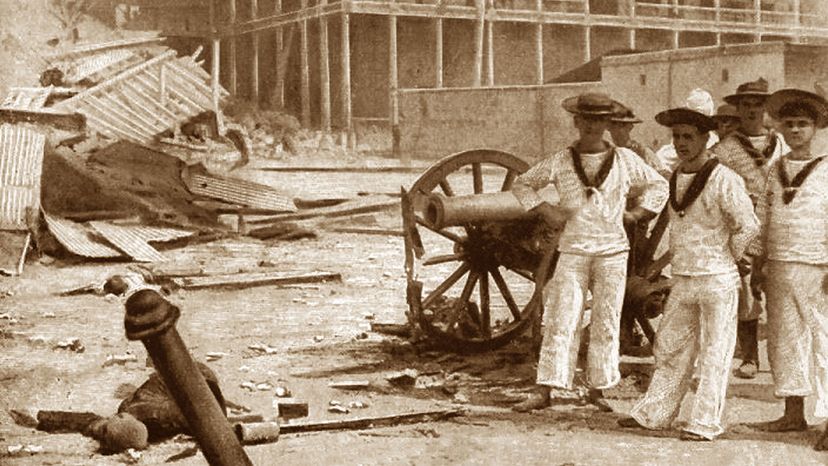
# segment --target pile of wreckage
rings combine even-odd
[[[28,249],[33,243],[41,252],[91,260],[116,259],[150,262],[164,261],[164,254],[154,246],[170,242],[174,245],[193,238],[212,238],[240,232],[260,239],[290,239],[314,234],[294,223],[310,218],[331,217],[388,209],[398,204],[398,198],[372,197],[346,201],[300,203],[301,211],[292,196],[266,185],[227,176],[226,172],[246,164],[255,148],[243,126],[226,120],[221,110],[228,91],[214,85],[199,59],[200,49],[190,56],[182,56],[162,44],[163,38],[154,35],[75,47],[44,58],[49,64],[40,77],[40,87],[13,87],[0,106],[0,245],[5,251],[0,268],[6,274],[21,274]]]

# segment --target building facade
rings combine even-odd
[[[298,116],[304,125],[352,133],[354,126],[366,122],[395,127],[399,120],[398,90],[416,88],[481,87],[542,84],[591,59],[617,49],[656,50],[770,41],[828,45],[828,2],[821,0],[320,0],[113,0],[102,6],[102,13],[124,28],[158,30],[169,37],[168,44],[185,52],[203,44],[209,52],[205,64],[232,94],[281,107]]]

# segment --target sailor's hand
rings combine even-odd
[[[546,202],[543,202],[534,209],[533,209],[547,225],[549,227],[553,229],[560,228],[564,225],[571,215],[569,210],[558,206],[554,206]]]
[[[738,272],[740,276],[748,276],[751,272],[751,264],[749,260],[745,258],[741,258],[737,263]]]
[[[656,215],[649,211],[639,206],[634,207],[634,208],[624,211],[623,216],[623,222],[626,227],[631,227],[641,222],[650,220]]]
[[[752,294],[755,298],[759,299],[764,291],[766,278],[764,267],[764,261],[760,258],[755,258],[751,270],[750,288]]]

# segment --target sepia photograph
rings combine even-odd
[[[828,0],[0,0],[0,465],[257,465],[825,466],[828,459]]]

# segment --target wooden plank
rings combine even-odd
[[[474,48],[472,80],[471,87],[480,87],[482,83],[483,53],[484,49],[484,22],[486,6],[486,0],[475,0],[477,11],[474,33],[474,40],[473,44]]]
[[[322,207],[314,209],[309,209],[289,214],[276,215],[266,219],[251,221],[248,224],[255,225],[267,224],[285,221],[293,221],[321,217],[327,218],[347,216],[371,212],[375,212],[384,210],[399,206],[401,200],[397,199],[392,199],[385,196],[369,196],[363,199],[359,199],[346,202],[330,207]]]
[[[494,25],[494,21],[486,21],[486,41],[487,75],[487,85],[491,87],[495,85],[495,76],[494,53],[494,32],[493,34]]]
[[[543,37],[543,24],[538,23],[535,27],[535,42],[536,64],[536,85],[544,85],[544,60]]]
[[[337,226],[326,228],[326,229],[333,232],[341,233],[360,234],[384,236],[401,237],[403,236],[403,231],[395,229],[368,228],[348,227],[343,227]]]
[[[280,427],[281,434],[290,434],[308,432],[336,430],[356,430],[399,425],[439,421],[463,415],[463,410],[451,409],[445,410],[425,411],[394,415],[371,417],[363,417],[350,419],[287,424]]]
[[[262,286],[285,285],[308,283],[316,283],[341,280],[341,275],[337,273],[325,272],[285,272],[262,272],[235,274],[173,278],[172,281],[181,288],[190,290],[212,288],[236,288],[234,289]]]

